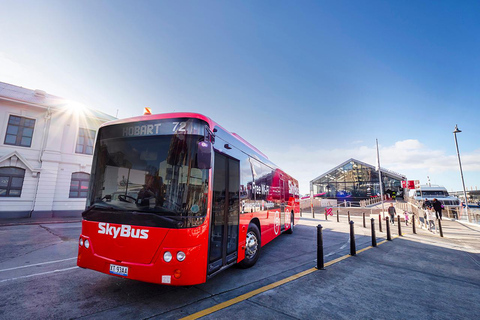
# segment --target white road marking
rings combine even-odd
[[[75,259],[77,259],[77,257],[74,257],[72,258],[63,259],[59,260],[51,261],[40,263],[28,265],[11,268],[9,268],[1,270],[0,271],[1,272],[13,270],[30,267],[49,264],[60,262],[67,261]]]
[[[328,257],[337,253],[341,250],[343,250],[350,242],[350,238],[345,244],[341,246],[338,250],[334,251],[331,252],[325,255],[325,257]],[[316,262],[316,259],[315,260]]]
[[[44,275],[61,272],[75,269],[80,267],[74,266],[76,267],[72,267],[64,269],[59,269],[52,271],[40,273],[24,276],[13,278],[1,280],[0,283],[22,279],[38,276]]]

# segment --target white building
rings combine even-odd
[[[92,160],[93,148],[96,134],[100,125],[115,118],[103,113],[46,93],[40,90],[32,90],[0,82],[0,218],[72,216],[79,215],[85,206]]]

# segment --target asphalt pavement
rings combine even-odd
[[[256,282],[262,286],[252,284],[237,290],[224,290],[222,294],[206,296],[184,306],[152,317],[129,313],[128,308],[122,311],[124,318],[175,319],[186,317],[208,319],[246,318],[259,319],[446,319],[477,319],[480,312],[480,227],[444,219],[442,224],[444,237],[417,226],[417,234],[413,234],[411,226],[402,225],[402,235],[398,235],[398,225],[391,226],[393,241],[385,241],[385,223],[381,233],[378,229],[378,221],[375,220],[378,246],[374,248],[369,247],[370,237],[369,219],[367,219],[367,228],[363,228],[361,217],[352,217],[355,222],[355,234],[358,251],[356,256],[348,255],[348,244],[343,250],[325,258],[327,265],[325,270],[316,270],[314,262],[308,267],[299,267],[297,272],[290,272],[282,277],[281,273],[272,278],[269,274],[264,274],[264,279]],[[341,216],[339,223],[334,216],[327,221],[304,215],[299,224],[310,227],[322,224],[325,238],[350,232],[346,216]],[[0,226],[79,222],[81,218],[48,218],[44,219],[22,219],[0,220]],[[268,247],[262,262],[275,256],[267,254],[273,247]],[[202,286],[203,290],[218,282],[213,281]],[[287,247],[293,253],[301,248]]]
[[[188,309],[178,311],[167,317],[174,319],[189,315],[193,319],[202,314],[202,319],[229,319],[233,316],[238,319],[435,319],[477,319],[480,312],[480,227],[443,219],[443,227],[444,237],[417,226],[417,234],[413,234],[411,224],[408,228],[402,223],[402,235],[398,235],[398,225],[391,226],[393,241],[383,241],[377,248],[368,248],[354,256],[347,255],[343,260],[330,265],[323,270],[316,270],[284,284],[266,290],[240,301],[230,301],[231,305],[225,308],[219,309],[220,301],[210,309],[192,311]],[[341,217],[341,222],[304,218],[301,223],[321,224],[323,228],[340,232],[349,232],[345,217]],[[370,234],[370,228],[363,228],[361,218],[356,218],[355,229],[356,237]],[[385,234],[377,231],[377,236],[384,238]]]

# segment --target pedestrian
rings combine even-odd
[[[426,197],[425,200],[422,206],[423,209],[427,209],[427,208],[431,207],[432,204],[431,203]]]
[[[427,217],[428,209],[426,206],[423,210],[424,223],[425,227],[428,227]]]
[[[396,212],[395,208],[393,204],[394,203],[390,203],[390,207],[388,208],[388,212],[391,218],[391,223],[394,224],[394,219]]]
[[[432,205],[435,211],[436,218],[442,220],[442,208],[443,206],[441,202],[435,198],[434,197]]]
[[[407,226],[408,226],[409,220],[409,213],[406,211],[404,211],[404,217],[406,225]]]
[[[428,230],[434,233],[436,233],[435,221],[435,217],[433,208],[431,206],[428,210],[427,208],[427,214],[428,224],[429,222]]]

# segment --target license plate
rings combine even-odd
[[[112,273],[118,275],[124,276],[128,276],[128,267],[121,266],[112,264],[110,264],[110,273]]]

